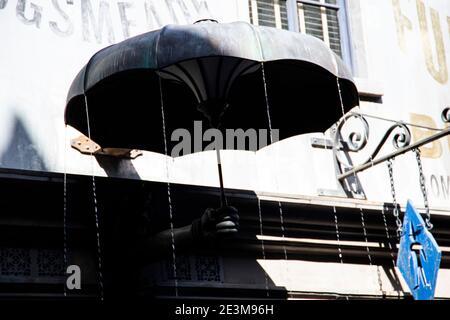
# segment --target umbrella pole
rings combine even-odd
[[[220,150],[216,141],[216,152],[218,168],[219,178],[220,185],[221,199],[221,206],[227,206],[227,200],[225,194],[223,180],[222,167],[221,163]]]

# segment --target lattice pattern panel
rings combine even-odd
[[[52,277],[59,276],[65,276],[63,253],[57,250],[39,250],[37,259],[38,271],[39,276],[48,276]]]
[[[29,249],[17,248],[8,248],[2,249],[0,255],[1,259],[0,263],[1,267],[0,272],[1,275],[10,276],[31,276],[31,257]]]
[[[177,269],[177,281],[213,282],[222,282],[223,278],[222,273],[221,260],[215,256],[177,256],[176,271]],[[174,280],[172,260],[166,260],[164,263],[164,279],[169,280]]]
[[[191,273],[191,271],[190,260],[188,256],[181,256],[181,255],[176,257],[176,279],[179,280],[192,280]],[[172,261],[174,260],[168,260],[166,261],[165,262],[165,272],[167,276],[167,279],[171,280],[175,279],[174,274],[174,267]]]
[[[196,256],[195,267],[196,265],[197,280],[201,281],[216,282],[221,282],[221,273],[219,261],[217,257],[211,256],[201,256],[197,257]]]
[[[65,277],[65,272],[63,254],[62,250],[21,248],[0,248],[0,282],[13,282],[42,281],[46,282],[48,280],[57,281],[63,277]]]

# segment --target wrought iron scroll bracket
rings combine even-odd
[[[396,122],[388,128],[377,145],[367,159],[356,165],[353,164],[349,156],[350,152],[355,153],[359,152],[365,148],[368,142],[370,134],[369,129],[369,124],[363,115],[356,113],[349,113],[342,118],[340,122],[333,127],[331,131],[332,140],[315,138],[311,139],[311,145],[317,148],[332,149],[337,181],[338,185],[337,190],[325,190],[319,189],[319,195],[342,196],[349,196],[359,198],[364,198],[364,193],[358,181],[357,174],[379,164],[415,149],[446,136],[450,134],[450,125],[443,129],[432,135],[411,144],[411,136],[410,125],[400,121]],[[350,118],[355,118],[361,122],[362,126],[362,132],[352,132],[345,137],[342,135],[342,129]],[[382,156],[378,156],[383,147],[388,141],[392,141],[395,151]],[[441,118],[444,123],[450,123],[450,108],[447,108],[442,111]]]

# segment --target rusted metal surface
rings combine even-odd
[[[82,135],[77,138],[71,140],[71,146],[78,151],[83,154],[92,155],[97,155],[110,156],[120,158],[130,159],[134,159],[141,155],[142,155],[142,151],[134,149],[133,150],[120,148],[102,148],[97,144],[84,135]]]

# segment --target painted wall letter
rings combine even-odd
[[[8,2],[8,0],[0,0],[0,9],[4,9],[6,6]]]
[[[163,24],[159,14],[158,13],[156,7],[153,2],[147,1],[144,3],[145,9],[147,24],[148,28],[151,30],[161,27]]]
[[[450,152],[450,134],[448,137],[447,135],[447,141],[448,149]],[[450,128],[450,124],[448,124],[444,127],[446,128]]]
[[[58,35],[63,36],[69,36],[73,34],[74,28],[73,24],[69,17],[61,8],[58,2],[58,0],[52,0],[53,5],[56,10],[61,17],[62,17],[66,24],[66,28],[65,29],[61,29],[55,21],[50,21],[49,23],[50,29]]]
[[[33,3],[30,3],[30,6],[33,10],[33,16],[34,17],[30,18],[25,17],[25,13],[27,2],[26,0],[18,0],[16,8],[16,14],[20,21],[21,21],[25,24],[29,25],[33,25],[33,24],[38,28],[40,28],[40,25],[42,17],[42,7],[37,5]]]
[[[433,60],[433,56],[432,47],[430,41],[429,27],[428,25],[425,6],[421,0],[417,0],[417,9],[419,20],[420,29],[423,49],[426,61],[426,65],[429,73],[438,83],[445,84],[448,80],[448,73],[443,36],[440,21],[439,13],[434,9],[430,8],[431,22],[431,26],[433,30],[436,50],[437,66]]]
[[[398,40],[399,45],[402,51],[406,52],[406,31],[412,31],[412,22],[402,13],[400,4],[400,0],[392,0],[392,2],[394,9],[394,15],[396,23]]]
[[[126,39],[130,37],[130,28],[131,26],[135,26],[135,22],[129,19],[127,16],[126,10],[134,6],[130,3],[124,2],[119,2],[118,5],[121,20],[123,33],[124,38]]]
[[[90,41],[90,23],[92,26],[94,31],[94,35],[97,43],[101,44],[102,42],[103,26],[106,25],[108,36],[108,42],[111,44],[115,42],[115,38],[111,16],[109,3],[105,1],[101,1],[99,5],[98,20],[96,23],[95,18],[90,0],[82,0],[81,3],[82,25],[83,29],[83,39],[86,41]]]
[[[450,198],[450,176],[441,176],[441,184],[444,198],[446,199]]]
[[[430,158],[437,158],[441,157],[442,153],[442,148],[441,144],[439,140],[436,140],[420,148],[421,153],[423,157]],[[433,128],[437,128],[435,121],[429,116],[419,114],[411,113],[410,116],[411,122],[415,124],[429,127]],[[420,128],[415,127],[411,127],[411,131],[414,142],[415,141],[421,140],[434,134],[435,132],[431,130]]]
[[[450,35],[450,17],[447,17],[447,21],[449,33]]]

